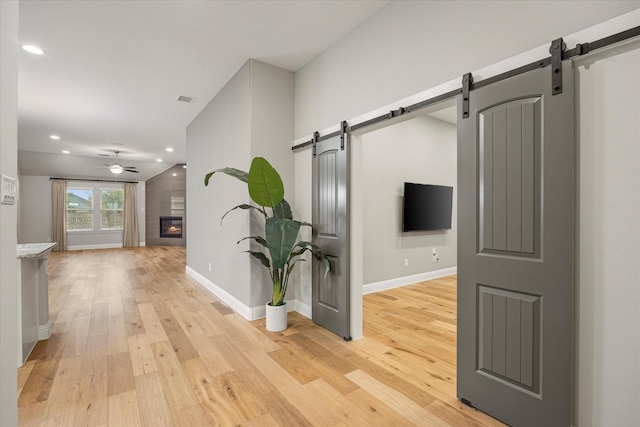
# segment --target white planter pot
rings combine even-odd
[[[285,330],[287,327],[287,308],[286,301],[284,305],[278,306],[271,306],[270,303],[266,303],[266,330],[273,332],[279,332]]]

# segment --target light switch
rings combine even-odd
[[[17,186],[16,179],[9,177],[5,175],[2,175],[1,184],[0,202],[3,204],[7,204],[11,205],[15,204],[17,196]]]

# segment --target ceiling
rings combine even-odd
[[[118,179],[144,181],[173,166],[186,161],[186,127],[250,57],[292,71],[299,69],[385,6],[389,1],[344,1],[21,1],[19,15],[19,43],[39,46],[46,53],[36,56],[21,50],[19,60],[18,115],[18,165],[21,174],[81,178],[114,178],[105,164],[112,164],[115,150],[120,151],[118,162],[124,166],[136,166],[141,173],[123,172]],[[192,103],[177,102],[180,95],[195,98]],[[50,139],[51,134],[59,136],[58,140]]]

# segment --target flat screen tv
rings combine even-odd
[[[405,182],[404,187],[403,210],[403,223],[402,228],[403,232],[443,230],[451,229],[453,187],[449,186],[432,185],[411,183]]]

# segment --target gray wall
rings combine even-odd
[[[141,219],[145,221],[146,229],[146,245],[151,246],[186,246],[186,239],[187,221],[185,209],[172,209],[172,196],[184,199],[184,206],[186,209],[186,170],[180,164],[174,166],[150,179],[146,183],[146,207],[145,216]],[[183,218],[183,233],[182,238],[160,238],[159,219],[160,216],[179,216]]]
[[[49,177],[39,176],[29,176],[21,175],[20,180],[20,243],[38,243],[51,241],[51,185]]]
[[[271,286],[266,270],[255,260],[242,251],[249,249],[248,241],[236,244],[242,237],[264,233],[250,212],[242,211],[232,212],[221,225],[220,219],[225,212],[236,205],[250,202],[245,184],[226,175],[214,176],[207,188],[203,185],[204,174],[226,166],[248,171],[253,156],[265,156],[278,170],[282,176],[288,194],[294,194],[292,186],[293,168],[293,155],[288,145],[293,137],[293,74],[250,59],[213,99],[187,128],[187,195],[189,199],[187,241],[187,266],[249,307],[261,306],[267,301]]]
[[[38,176],[20,175],[20,182],[20,243],[38,243],[51,241],[51,182],[48,176]],[[68,233],[68,246],[69,250],[80,249],[91,249],[115,247],[122,247],[122,231],[106,232]],[[140,181],[137,185],[137,202],[139,230],[140,245],[145,245],[145,183]],[[70,181],[68,186],[111,188],[122,188],[122,184],[107,182],[100,183],[85,181]]]
[[[18,426],[17,405],[17,315],[16,309],[17,293],[17,263],[16,259],[17,227],[17,205],[0,205],[0,367],[0,424],[10,426]],[[18,79],[18,2],[10,2],[0,1],[0,94],[0,167],[0,173],[17,179],[17,119],[18,101],[17,97]]]
[[[363,154],[363,209],[365,213],[363,224],[364,233],[363,282],[367,284],[456,266],[456,181],[456,127],[449,123],[429,117],[418,117],[364,135],[362,140]],[[403,182],[454,186],[452,230],[402,233],[401,228],[402,222]],[[435,247],[439,257],[437,264],[432,262],[432,252]],[[405,258],[409,265],[405,267]]]

